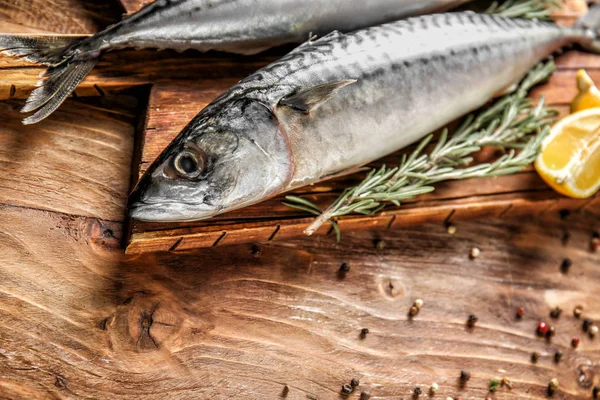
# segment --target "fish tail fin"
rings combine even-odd
[[[78,46],[83,38],[45,37],[30,37],[14,35],[0,35],[0,52],[9,55],[19,57],[32,62],[47,66],[49,67],[41,76],[38,86],[31,94],[21,112],[36,112],[23,120],[23,124],[34,124],[44,119],[57,109],[87,75],[96,64],[99,52],[78,52]]]
[[[596,53],[600,53],[600,4],[594,4],[590,6],[589,11],[578,20],[575,27],[585,30],[586,32],[584,39],[580,43],[585,49]]]

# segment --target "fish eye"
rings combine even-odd
[[[205,170],[206,158],[204,152],[194,144],[189,143],[185,145],[184,149],[175,156],[173,160],[173,165],[178,175],[181,177],[189,179],[195,179]]]

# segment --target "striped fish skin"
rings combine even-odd
[[[278,45],[294,42],[301,43],[311,34],[325,34],[335,30],[349,31],[413,15],[456,6],[471,0],[245,0],[157,0],[118,23],[95,35],[87,38],[76,38],[66,44],[63,38],[43,37],[39,38],[0,34],[0,52],[20,57],[49,67],[43,75],[42,86],[33,91],[21,112],[34,112],[23,120],[23,124],[34,124],[44,119],[54,112],[93,68],[103,52],[125,48],[150,48],[184,50],[193,49],[203,51],[216,50],[244,54],[253,54]]]
[[[129,47],[146,48],[167,48],[179,50],[195,49],[203,51],[218,50],[246,54],[254,54],[271,47],[287,43],[303,43],[310,34],[323,35],[335,30],[351,31],[396,20],[410,16],[448,9],[470,1],[463,0],[295,0],[159,0],[138,13],[91,39],[90,43],[95,49],[100,42],[102,50]]]
[[[547,23],[471,13],[448,13],[410,19],[346,34],[334,33],[315,41],[304,44],[281,59],[243,80],[202,111],[163,153],[140,182],[131,199],[131,215],[136,219],[152,221],[185,221],[202,219],[251,204],[288,190],[313,183],[335,174],[360,166],[400,149],[457,118],[479,107],[523,78],[526,73],[541,60],[567,44],[578,43],[591,48],[597,45],[595,31],[579,28],[563,28]],[[210,150],[220,140],[215,136],[206,153],[212,162],[202,166],[202,176],[192,179],[169,171],[182,148],[190,143],[203,149],[206,131],[227,133],[223,137],[235,138],[236,145],[218,155]],[[311,88],[333,82],[347,82],[309,112],[287,104]]]

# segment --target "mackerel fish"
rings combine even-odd
[[[130,197],[130,215],[137,220],[168,222],[200,220],[256,203],[281,193],[313,183],[360,166],[407,146],[459,117],[476,109],[521,80],[532,67],[565,45],[576,44],[591,51],[600,51],[597,6],[573,28],[564,28],[551,23],[472,13],[449,13],[418,17],[357,31],[349,34],[334,33],[307,43],[241,81],[201,111],[154,162]]]

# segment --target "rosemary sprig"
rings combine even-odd
[[[564,0],[507,0],[503,2],[494,1],[485,12],[491,14],[495,14],[506,17],[513,18],[535,19],[547,21],[551,21],[551,15],[554,9],[560,8]]]
[[[370,171],[362,182],[353,188],[346,189],[338,199],[324,211],[314,203],[296,196],[287,196],[284,205],[308,212],[318,217],[304,232],[309,236],[329,220],[336,232],[336,236],[340,241],[340,229],[334,218],[354,213],[369,215],[379,212],[388,204],[400,206],[403,201],[434,191],[433,184],[443,181],[495,176],[517,173],[535,160],[542,141],[549,131],[550,124],[558,113],[547,108],[543,98],[535,107],[527,96],[531,88],[547,79],[555,71],[555,64],[551,61],[534,68],[513,92],[504,96],[479,113],[467,117],[451,137],[447,128],[442,132],[438,142],[428,154],[424,151],[431,142],[433,135],[427,136],[410,155],[404,155],[399,166],[393,167],[384,166]],[[491,163],[472,165],[473,159],[472,155],[486,146],[493,146],[507,151],[502,157]]]

